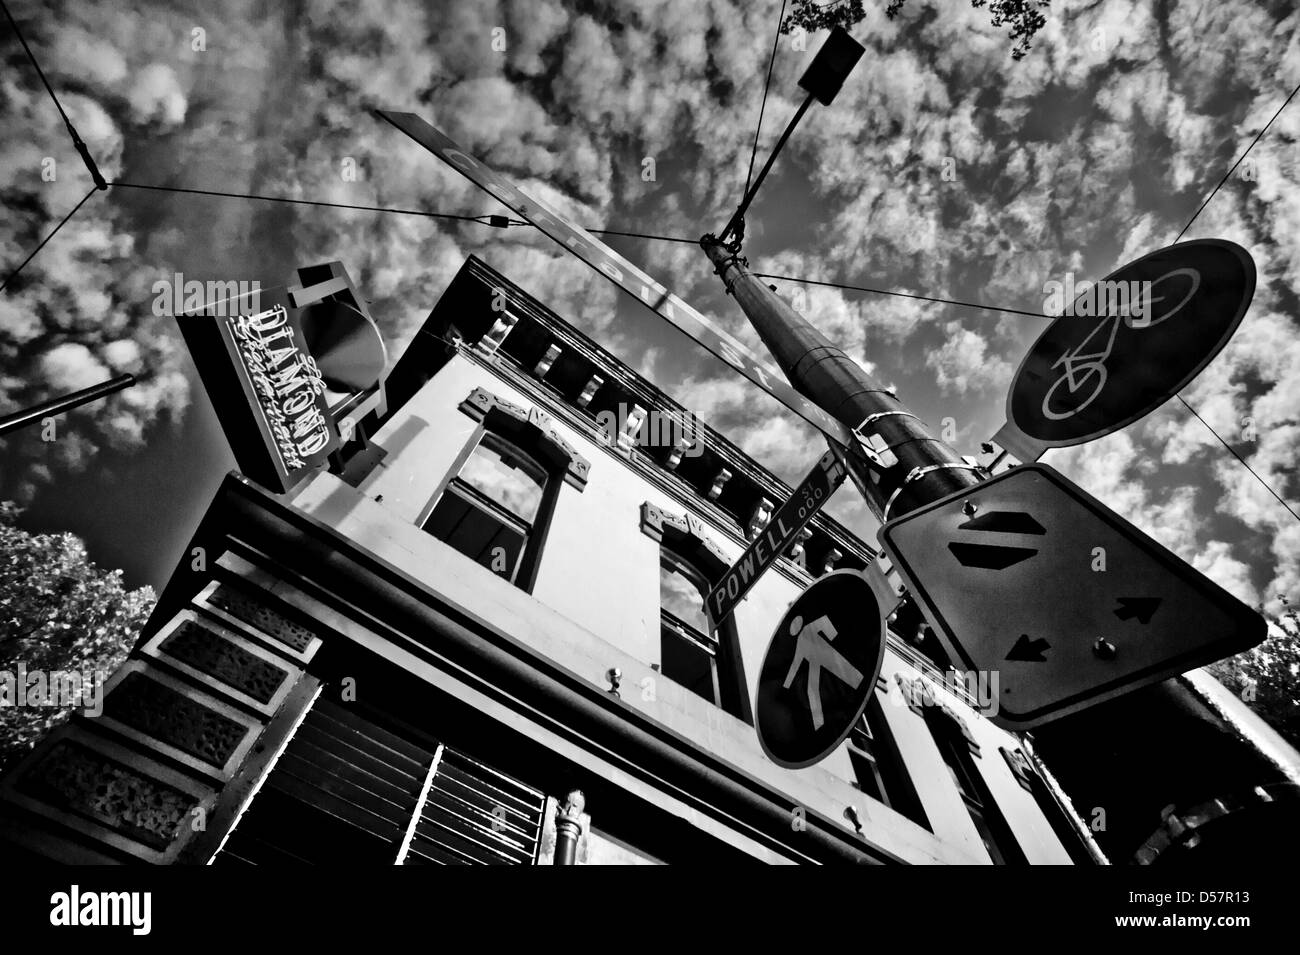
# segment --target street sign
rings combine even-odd
[[[709,593],[705,603],[714,627],[730,614],[756,582],[795,541],[799,533],[821,509],[845,478],[847,470],[841,455],[834,451],[827,451],[738,559]]]
[[[999,697],[993,721],[1006,728],[1025,729],[1252,647],[1265,638],[1266,623],[1257,613],[1045,464],[1022,465],[887,523],[879,539],[958,668],[998,674]]]
[[[1192,381],[1221,350],[1241,322],[1253,296],[1257,275],[1250,255],[1237,244],[1217,239],[1200,239],[1169,246],[1122,267],[1072,300],[1072,306],[1043,332],[1020,365],[1007,398],[1007,422],[993,440],[1024,462],[1037,460],[1047,448],[1080,444],[1121,429],[1150,413]]]
[[[465,153],[453,140],[415,114],[376,110],[376,114],[469,178],[474,183],[689,336],[813,426],[846,447],[852,447],[855,442],[849,429],[792,387],[781,374],[675,294],[585,230],[572,223],[547,204],[532,197],[476,159]]]
[[[876,687],[885,649],[885,613],[897,603],[879,570],[872,567],[865,571],[840,570],[818,578],[791,606],[777,626],[760,670],[755,719],[760,742],[769,759],[788,768],[803,768],[822,760],[850,734]]]

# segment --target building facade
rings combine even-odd
[[[12,853],[67,862],[476,864],[765,863],[1062,864],[1099,861],[1098,848],[1025,742],[985,718],[977,689],[950,679],[916,646],[914,621],[894,620],[875,695],[849,739],[820,764],[794,771],[769,761],[757,740],[752,709],[759,667],[776,622],[805,587],[829,570],[868,568],[876,551],[822,515],[716,628],[703,610],[703,598],[791,491],[712,429],[481,261],[470,258],[386,378],[383,396],[348,427],[349,444],[281,494],[234,473],[224,481],[126,665],[110,680],[101,717],[76,716],[0,779],[0,839]]]

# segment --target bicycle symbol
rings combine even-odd
[[[1108,371],[1104,363],[1111,353],[1121,320],[1132,329],[1150,328],[1172,317],[1182,309],[1197,291],[1201,281],[1200,273],[1194,268],[1178,268],[1150,282],[1152,290],[1162,282],[1180,279],[1188,284],[1189,288],[1176,305],[1156,317],[1149,314],[1141,319],[1129,314],[1128,308],[1104,317],[1090,334],[1072,350],[1066,352],[1052,365],[1053,369],[1064,366],[1064,373],[1047,389],[1042,404],[1042,412],[1047,419],[1057,421],[1073,417],[1090,405],[1101,393],[1108,379]],[[1085,348],[1107,326],[1109,333],[1104,347],[1097,351],[1085,352]],[[1149,309],[1173,296],[1152,296],[1147,304]],[[1065,392],[1060,391],[1062,385],[1066,386]]]

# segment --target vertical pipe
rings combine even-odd
[[[581,834],[581,816],[585,807],[585,796],[581,791],[575,789],[568,793],[563,804],[558,808],[556,818],[556,841],[553,865],[575,865],[578,841]]]

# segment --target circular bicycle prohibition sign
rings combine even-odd
[[[1077,445],[1121,429],[1152,412],[1193,380],[1223,348],[1243,319],[1256,287],[1256,269],[1248,252],[1230,241],[1201,238],[1160,249],[1124,266],[1083,292],[1039,337],[1017,370],[1007,401],[1007,420],[1025,436],[1051,448]]]

